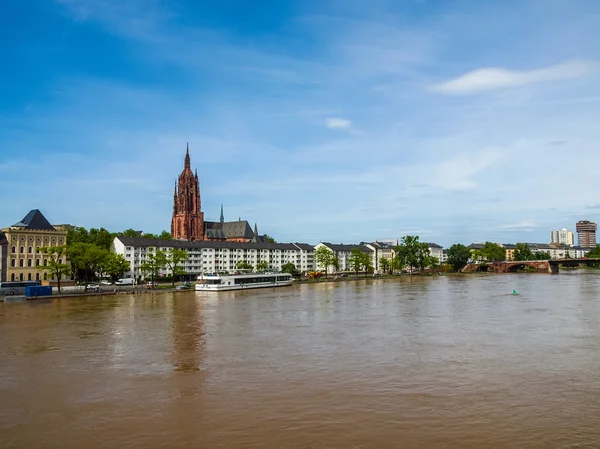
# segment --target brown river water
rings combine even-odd
[[[82,299],[58,299],[51,303],[0,304],[0,449],[13,448],[548,448],[600,448],[600,272],[583,270],[555,275],[483,275],[385,280],[367,280],[215,294],[206,292],[153,293]]]

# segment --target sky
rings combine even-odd
[[[152,233],[170,229],[174,183],[182,168],[187,143],[201,182],[202,209],[206,220],[218,220],[222,203],[226,220],[245,219],[279,241],[352,243],[412,235],[444,245],[486,241],[505,242],[548,242],[551,230],[566,227],[574,231],[577,220],[600,221],[600,6],[597,0],[309,0],[297,1],[169,0],[31,0],[5,3],[0,18],[0,86],[0,187],[2,201],[0,228],[18,222],[30,209],[39,208],[51,222],[118,230],[132,228]]]

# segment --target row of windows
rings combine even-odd
[[[12,254],[16,254],[17,252],[17,248],[16,246],[12,246],[11,248],[11,252]],[[25,254],[25,248],[24,246],[20,246],[19,249],[19,253],[24,254]],[[27,250],[27,253],[32,254],[34,248],[31,246],[29,246]],[[35,250],[36,254],[40,252],[40,248],[36,246]]]
[[[18,281],[25,281],[25,277],[23,272],[18,275],[18,279],[15,273],[11,273],[11,281],[14,282],[18,280]],[[28,273],[26,277],[28,281],[32,281],[32,273]],[[40,273],[36,273],[35,278],[36,281],[40,281]],[[43,279],[46,280],[48,279],[48,275],[49,274],[45,273],[43,275]]]
[[[37,236],[36,241],[38,243],[42,243],[42,238]],[[13,235],[12,240],[14,242],[18,241],[18,237],[14,236]],[[46,243],[50,241],[48,237],[45,237],[43,240]],[[25,237],[21,237],[19,241],[23,242],[27,239]],[[29,242],[33,242],[34,238],[29,236],[28,240]],[[60,238],[59,237],[58,242],[58,243],[62,244],[64,239]],[[52,238],[51,241],[55,243],[57,240],[56,238]]]
[[[27,264],[28,268],[33,266],[33,262],[32,258],[27,260]],[[11,259],[11,267],[16,267],[16,259]],[[24,267],[24,259],[20,259],[19,262],[19,267]],[[40,266],[40,259],[36,259],[35,262],[35,266]],[[47,266],[47,259],[43,259],[43,266]],[[58,263],[62,265],[62,259],[58,259]]]

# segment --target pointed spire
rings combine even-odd
[[[220,223],[224,223],[224,219],[223,204],[221,204],[221,210],[220,219]]]
[[[191,167],[189,151],[189,146],[186,142],[186,154],[185,159],[184,168],[189,168]]]
[[[197,168],[195,170],[195,178],[198,179],[198,175]]]
[[[177,197],[177,180],[175,181],[174,192],[174,197]]]
[[[258,237],[258,233],[257,224],[255,221],[254,232],[254,236],[257,237]]]

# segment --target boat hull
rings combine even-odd
[[[270,282],[259,283],[245,284],[226,285],[202,284],[195,284],[195,291],[220,291],[243,290],[262,288],[290,286],[292,286],[293,280],[288,281]]]

